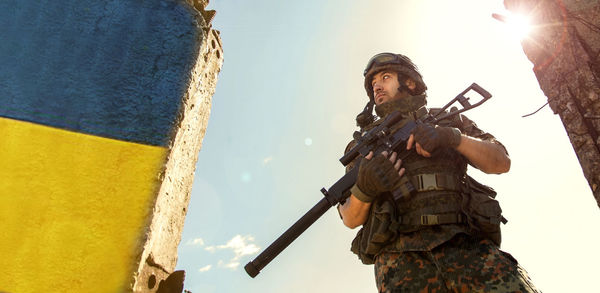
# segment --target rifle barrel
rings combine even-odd
[[[260,271],[278,255],[301,234],[326,212],[332,206],[326,198],[323,198],[312,208],[307,212],[259,255],[253,260],[248,263],[244,267],[249,276],[253,278],[260,273]]]

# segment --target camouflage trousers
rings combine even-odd
[[[378,292],[512,292],[540,292],[533,285],[526,272],[510,254],[502,251],[490,240],[475,239],[463,234],[459,234],[449,241],[435,248],[431,251],[413,251],[398,253],[383,253],[377,256],[375,263],[375,272]]]

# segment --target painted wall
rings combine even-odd
[[[156,175],[160,170],[166,152],[165,148],[99,137],[22,121],[2,118],[0,122],[0,132],[5,136],[0,142],[2,167],[0,171],[0,221],[3,235],[0,239],[0,290],[11,292],[114,292],[126,285],[136,253],[140,234],[146,225],[155,192],[159,183]]]
[[[147,144],[164,146],[175,120],[193,63],[197,58],[200,37],[194,22],[194,10],[178,0],[128,1],[119,0],[97,1],[72,1],[1,1],[0,6],[0,24],[3,40],[0,45],[0,116],[37,123],[94,135]]]
[[[159,190],[164,189],[165,167],[176,147],[173,142],[186,115],[186,104],[195,93],[202,92],[196,99],[208,105],[199,115],[208,115],[213,90],[200,89],[193,72],[201,61],[202,47],[206,51],[207,24],[196,8],[184,0],[118,0],[96,1],[86,0],[40,1],[0,1],[0,134],[0,229],[0,292],[116,292],[133,290],[144,251],[151,240],[150,222],[154,222]],[[191,135],[200,136],[193,148],[197,154],[204,132],[202,127]],[[166,274],[173,270],[175,264],[159,265]],[[180,234],[170,240],[178,243]],[[181,202],[187,206],[188,197]]]

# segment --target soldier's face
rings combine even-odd
[[[397,73],[392,71],[382,71],[376,74],[375,74],[372,80],[372,84],[375,104],[378,105],[393,100],[398,99],[402,97],[398,91],[399,85]]]

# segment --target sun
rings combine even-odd
[[[520,40],[521,40],[528,36],[532,29],[532,27],[529,18],[523,15],[519,14],[513,14],[501,15],[493,12],[492,17],[505,23],[509,32]]]
[[[529,19],[522,15],[514,14],[509,17],[508,23],[507,21],[508,28],[517,38],[522,39],[529,35],[529,34],[531,30],[531,25]]]

